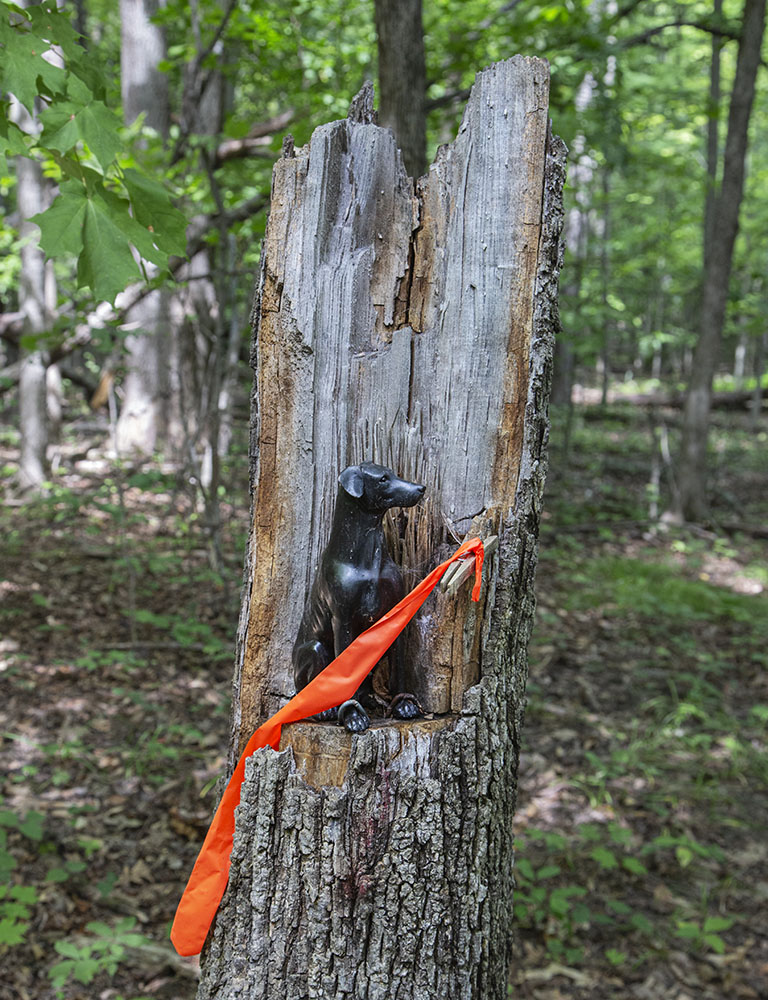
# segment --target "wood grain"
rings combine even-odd
[[[512,891],[512,834],[541,500],[546,470],[547,410],[557,306],[565,149],[547,130],[547,64],[517,57],[479,73],[459,133],[415,187],[405,175],[391,134],[373,125],[368,110],[317,130],[306,148],[288,151],[276,168],[255,321],[251,470],[253,513],[238,643],[233,748],[292,693],[290,653],[308,585],[326,536],[338,472],[350,462],[372,457],[429,486],[428,502],[388,528],[407,579],[421,576],[467,533],[499,536],[498,550],[490,559],[479,604],[470,604],[467,584],[454,597],[435,593],[411,627],[410,656],[417,669],[417,693],[435,717],[410,726],[385,722],[354,738],[334,727],[303,722],[287,729],[282,752],[260,751],[249,760],[237,822],[230,882],[203,960],[199,1000],[433,1000],[475,1000],[505,996],[510,954],[509,914]]]
[[[306,594],[327,536],[338,474],[347,464],[371,458],[428,485],[429,509],[412,512],[412,563],[403,566],[407,580],[415,583],[483,513],[489,532],[513,505],[519,464],[541,209],[548,73],[545,63],[517,58],[480,73],[455,143],[443,148],[415,194],[390,133],[368,122],[339,121],[316,130],[309,145],[280,160],[275,169],[257,322],[256,386],[256,444],[249,611],[243,627],[236,689],[240,703],[236,744],[241,746],[263,717],[277,709],[293,692],[290,654]],[[459,709],[464,687],[452,675],[466,648],[478,659],[483,610],[437,597],[425,608],[409,637],[409,658],[414,667],[416,693],[429,712]]]

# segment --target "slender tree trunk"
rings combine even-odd
[[[163,136],[167,136],[170,118],[167,77],[158,67],[160,62],[166,58],[166,48],[162,30],[150,20],[164,4],[159,0],[120,0],[121,36],[121,91],[124,116],[127,124],[131,124],[140,115],[144,115],[144,123]]]
[[[610,170],[607,166],[603,168],[602,178],[603,200],[603,226],[600,257],[601,287],[601,295],[603,310],[603,326],[601,342],[601,405],[605,406],[608,401],[608,392],[610,377],[611,333],[609,317],[609,304],[608,300],[610,273],[611,206],[610,201]]]
[[[703,235],[703,273],[707,272],[709,252],[717,237],[715,226],[715,209],[717,198],[717,179],[719,160],[719,135],[721,88],[720,56],[723,43],[722,38],[713,34],[711,44],[712,49],[710,67],[709,102],[707,124],[707,183],[705,201],[705,211]],[[722,15],[722,0],[713,0],[713,13],[717,21]]]
[[[736,389],[743,389],[746,371],[747,353],[749,339],[749,335],[746,329],[742,329],[745,325],[745,318],[742,318],[741,324],[742,328],[734,352],[733,371],[734,385]]]
[[[569,264],[566,273],[566,283],[562,292],[563,298],[570,303],[574,312],[578,312],[585,262],[587,258],[590,233],[591,186],[594,173],[594,162],[589,154],[584,134],[579,132],[573,140],[571,147],[571,162],[569,168],[570,205],[565,218],[565,242],[568,248]],[[555,350],[551,401],[553,405],[569,406],[564,442],[563,456],[568,456],[572,411],[572,390],[575,373],[575,356],[572,342],[577,331],[565,329],[556,341]],[[576,115],[581,115],[591,107],[597,83],[589,72],[582,80],[574,99]]]
[[[700,334],[695,348],[683,419],[681,451],[678,478],[680,489],[680,514],[687,520],[701,520],[707,513],[707,447],[713,375],[717,364],[727,302],[734,242],[736,237],[743,190],[749,125],[765,23],[765,0],[745,0],[735,77],[731,97],[721,185],[714,207],[712,232],[713,242],[706,255]]]
[[[426,168],[426,77],[424,35],[422,21],[422,0],[375,0],[375,20],[378,46],[379,116],[380,124],[393,130],[402,153],[406,172],[413,177],[419,177]]]
[[[122,386],[123,398],[115,438],[119,453],[150,455],[166,441],[170,416],[170,340],[167,296],[161,289],[150,294],[128,312],[127,323],[135,329],[126,339],[126,373]],[[167,77],[158,68],[159,61],[165,57],[165,45],[162,32],[150,19],[159,7],[157,0],[120,0],[121,32],[121,89],[125,120],[129,124],[143,113],[145,123],[166,137],[169,125],[169,111]]]
[[[765,372],[766,360],[768,356],[768,332],[763,332],[757,339],[755,350],[753,371],[755,378],[755,386],[750,403],[750,424],[753,431],[757,430],[762,409],[763,395],[763,379]]]
[[[189,284],[181,295],[192,308],[194,319],[174,330],[175,338],[183,344],[186,363],[178,368],[183,375],[192,373],[201,390],[194,398],[200,402],[193,418],[191,406],[182,407],[180,415],[188,443],[188,457],[193,454],[202,495],[210,561],[214,569],[221,569],[219,491],[223,437],[228,440],[227,432],[222,436],[222,427],[229,429],[232,397],[230,389],[235,378],[239,349],[230,367],[232,336],[239,339],[240,327],[238,321],[235,240],[223,222],[217,247],[204,249],[190,262],[189,271],[196,269],[200,279]],[[221,133],[228,99],[227,85],[223,73],[205,71],[196,59],[186,75],[184,100],[185,128],[191,133],[213,136]],[[212,196],[220,213],[226,212],[211,156],[204,148],[200,150],[200,167],[207,177]],[[193,33],[200,58],[204,47],[197,11],[193,8]],[[220,42],[215,50],[218,65],[222,65],[226,55]],[[190,398],[189,386],[185,386],[181,400]],[[190,96],[202,90],[201,98],[195,103]],[[200,72],[206,74],[206,85],[201,88]],[[199,337],[200,328],[208,331],[205,338]]]
[[[21,222],[19,229],[22,242],[19,293],[19,309],[23,317],[23,332],[29,334],[41,334],[49,328],[57,305],[57,289],[53,262],[47,262],[37,240],[38,228],[26,220],[48,208],[49,190],[40,165],[36,161],[20,156],[16,160],[17,205]],[[48,406],[49,386],[55,385],[57,372],[48,372],[46,359],[42,351],[36,347],[29,349],[22,347],[19,377],[20,432],[21,438],[19,480],[22,489],[40,489],[46,477],[47,453],[50,434]],[[28,134],[39,131],[40,125],[24,106],[12,98],[10,115]],[[62,65],[60,53],[54,48],[45,54],[53,64]],[[59,433],[56,418],[60,416],[55,399],[51,397],[55,436]],[[31,6],[30,0],[19,0],[22,7]]]
[[[48,327],[52,315],[46,307],[46,279],[47,271],[44,254],[37,241],[37,228],[26,220],[46,209],[47,203],[44,177],[39,163],[20,156],[16,160],[16,187],[17,205],[21,221],[19,229],[22,241],[19,289],[19,309],[23,316],[24,334],[43,334]],[[48,430],[46,400],[46,366],[41,349],[22,347],[19,380],[20,435],[19,485],[23,489],[39,490],[46,478],[46,455],[48,443]],[[16,105],[17,114],[27,116],[20,105]]]
[[[137,330],[126,337],[126,374],[122,382],[123,398],[116,430],[116,444],[119,455],[134,454],[150,456],[165,443],[167,423],[167,406],[170,399],[168,333],[169,318],[164,293],[157,289],[129,311],[126,321],[137,326]]]
[[[284,731],[283,752],[260,750],[248,762],[234,840],[230,881],[204,957],[199,1000],[504,998],[510,955],[513,819],[547,433],[546,413],[557,306],[564,148],[548,131],[546,63],[517,57],[478,74],[460,132],[413,191],[390,133],[373,125],[372,98],[358,97],[348,119],[319,128],[308,146],[288,153],[276,165],[255,322],[251,474],[253,513],[238,643],[232,751],[294,692],[289,656],[311,578],[326,538],[338,474],[345,465],[371,457],[428,486],[428,498],[395,537],[395,553],[409,581],[422,576],[468,533],[500,535],[499,555],[490,560],[479,605],[466,594],[432,596],[417,617],[408,641],[415,693],[432,718],[406,724],[380,718],[360,737],[335,726],[301,722]]]

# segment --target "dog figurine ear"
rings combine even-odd
[[[338,480],[343,489],[351,496],[355,498],[359,498],[363,495],[364,487],[363,475],[359,466],[348,466],[340,475]]]

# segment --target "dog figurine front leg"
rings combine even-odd
[[[345,701],[337,710],[337,719],[349,732],[356,733],[362,732],[370,726],[370,718],[360,702],[369,698],[370,688],[370,679],[366,678],[357,693],[355,698]],[[335,655],[337,656],[347,648],[359,632],[363,630],[362,627],[354,628],[347,622],[335,621],[334,626],[334,643]]]
[[[403,720],[408,720],[421,716],[423,712],[414,695],[407,691],[405,664],[405,642],[401,635],[396,640],[390,651],[390,672],[389,687],[391,698],[389,710],[393,717]]]

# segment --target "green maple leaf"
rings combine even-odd
[[[69,61],[83,57],[84,51],[79,42],[80,35],[73,27],[67,15],[56,10],[54,4],[42,4],[26,8],[25,13],[35,34],[58,46]]]
[[[168,269],[168,254],[158,247],[155,235],[132,215],[132,207],[127,200],[105,186],[101,177],[86,168],[86,175],[80,176],[74,171],[68,179],[61,182],[58,196],[46,211],[35,216],[31,220],[41,229],[40,244],[49,258],[70,254],[78,257],[77,277],[79,287],[88,286],[97,298],[112,302],[117,294],[140,276],[140,268],[132,248],[136,249],[141,257],[155,264],[161,269]]]
[[[161,268],[167,268],[167,254],[158,249],[155,243],[154,234],[142,225],[130,214],[128,202],[120,198],[113,192],[102,187],[96,194],[111,221],[137,249],[143,258],[150,261]]]
[[[103,103],[91,98],[87,103],[81,104],[70,101],[59,101],[40,116],[44,126],[42,141],[51,148],[61,153],[66,153],[82,140],[95,155],[105,172],[113,162],[122,145],[119,135],[120,121]]]
[[[113,221],[104,202],[98,198],[88,198],[83,225],[83,248],[78,260],[77,278],[79,287],[89,286],[98,299],[113,302],[116,295],[141,274],[131,251],[128,239]]]
[[[30,114],[34,114],[34,102],[42,87],[51,93],[62,93],[66,82],[66,73],[61,67],[53,65],[41,56],[51,48],[48,42],[28,30],[26,21],[16,25],[10,24],[4,11],[4,16],[0,16],[0,90],[12,93],[26,107]]]
[[[55,257],[64,254],[79,255],[83,247],[83,226],[87,204],[86,192],[82,185],[74,181],[65,181],[60,186],[60,192],[49,208],[30,219],[41,229],[40,244],[48,257]]]
[[[75,146],[80,139],[80,133],[76,121],[77,106],[70,101],[60,101],[48,108],[40,117],[43,124],[42,141],[46,146],[61,153],[65,153]]]
[[[130,197],[135,219],[153,233],[153,239],[156,246],[166,253],[182,256],[186,254],[186,237],[187,219],[172,203],[167,192],[160,183],[130,168],[124,171],[123,180]]]

